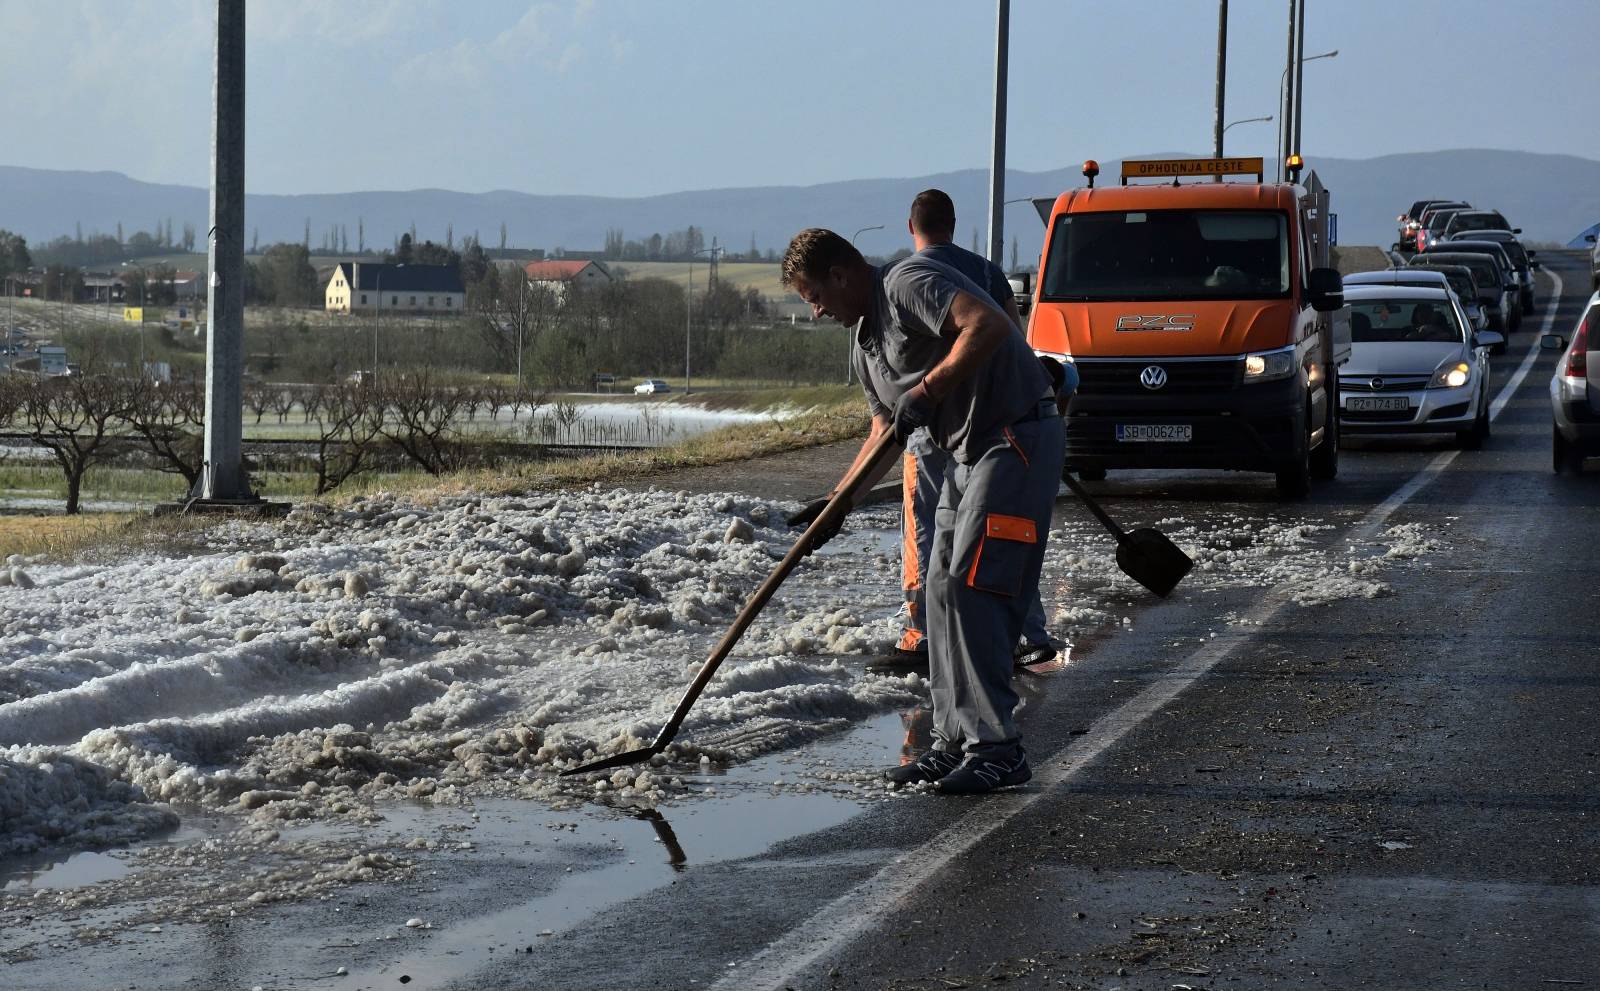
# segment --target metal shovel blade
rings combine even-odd
[[[648,747],[636,749],[605,757],[580,766],[560,771],[558,776],[564,777],[638,764],[646,761],[661,751],[661,747],[653,745]]]
[[[1192,568],[1193,562],[1186,554],[1161,532],[1151,528],[1139,528],[1126,533],[1125,539],[1119,542],[1116,553],[1116,560],[1121,570],[1158,596],[1166,597]]]

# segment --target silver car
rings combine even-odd
[[[1589,328],[1600,325],[1600,291],[1590,297],[1570,341],[1558,334],[1546,334],[1541,339],[1541,348],[1561,352],[1550,386],[1553,421],[1553,467],[1556,472],[1580,473],[1585,457],[1600,456],[1600,331],[1591,336]]]
[[[1339,371],[1340,429],[1347,433],[1454,433],[1462,448],[1478,449],[1489,436],[1489,349],[1504,340],[1496,331],[1473,332],[1454,292],[1441,288],[1373,285],[1346,287],[1345,296],[1351,319],[1352,357]]]

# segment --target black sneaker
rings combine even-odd
[[[962,765],[962,758],[960,754],[934,749],[929,749],[920,755],[915,761],[885,770],[882,774],[887,781],[899,784],[910,784],[939,781]]]
[[[1014,653],[1014,666],[1019,668],[1035,666],[1047,663],[1054,660],[1057,656],[1057,650],[1049,643],[1035,644],[1024,642],[1018,645]]]
[[[866,663],[865,671],[882,674],[902,674],[914,672],[923,675],[929,674],[929,656],[927,650],[909,650],[896,646],[888,653],[873,658]]]
[[[970,755],[956,768],[939,779],[935,788],[942,793],[966,795],[987,793],[1000,788],[1020,785],[1030,780],[1032,775],[1023,750],[1019,747],[1012,758],[996,758]]]

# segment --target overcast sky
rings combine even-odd
[[[470,0],[250,0],[248,30],[247,183],[253,193],[291,193],[420,188],[632,195],[726,186],[803,185],[850,178],[920,175],[989,164],[995,4],[989,0]],[[1594,111],[1600,92],[1600,0],[1309,0],[1307,56],[1337,48],[1339,56],[1307,64],[1303,143],[1308,159],[1472,147],[1566,153],[1600,159]],[[208,176],[213,1],[197,0],[0,0],[0,85],[10,117],[0,164],[123,172],[141,180],[205,186]],[[1216,0],[1013,0],[1008,165],[1036,171],[1095,157],[1211,148],[1217,9]],[[1285,56],[1287,0],[1232,0],[1227,119],[1272,115]],[[1229,131],[1229,153],[1271,155],[1275,124],[1250,123]]]

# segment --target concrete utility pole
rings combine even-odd
[[[242,465],[243,298],[245,43],[245,0],[217,0],[214,93],[213,164],[210,203],[209,269],[204,464],[199,495],[206,500],[244,500],[253,498]]]
[[[990,261],[997,266],[1002,264],[1004,247],[1003,214],[1008,73],[1009,0],[997,0],[996,58],[995,65],[995,101],[989,208],[989,242],[987,255]]]
[[[1228,0],[1219,0],[1219,15],[1214,126],[1214,157],[1221,159],[1224,154],[1224,140],[1225,88],[1227,53]],[[1216,181],[1221,182],[1223,177],[1218,174]]]
[[[1288,149],[1292,132],[1293,91],[1296,80],[1294,69],[1296,54],[1296,23],[1298,0],[1288,0],[1289,11],[1287,48],[1284,75],[1285,83],[1280,85],[1280,123],[1277,156],[1277,180],[1283,181],[1284,161],[1289,153]]]
[[[1289,154],[1298,156],[1301,152],[1301,133],[1303,98],[1304,45],[1306,29],[1306,7],[1305,0],[1298,0],[1297,30],[1294,93],[1293,133]]]

